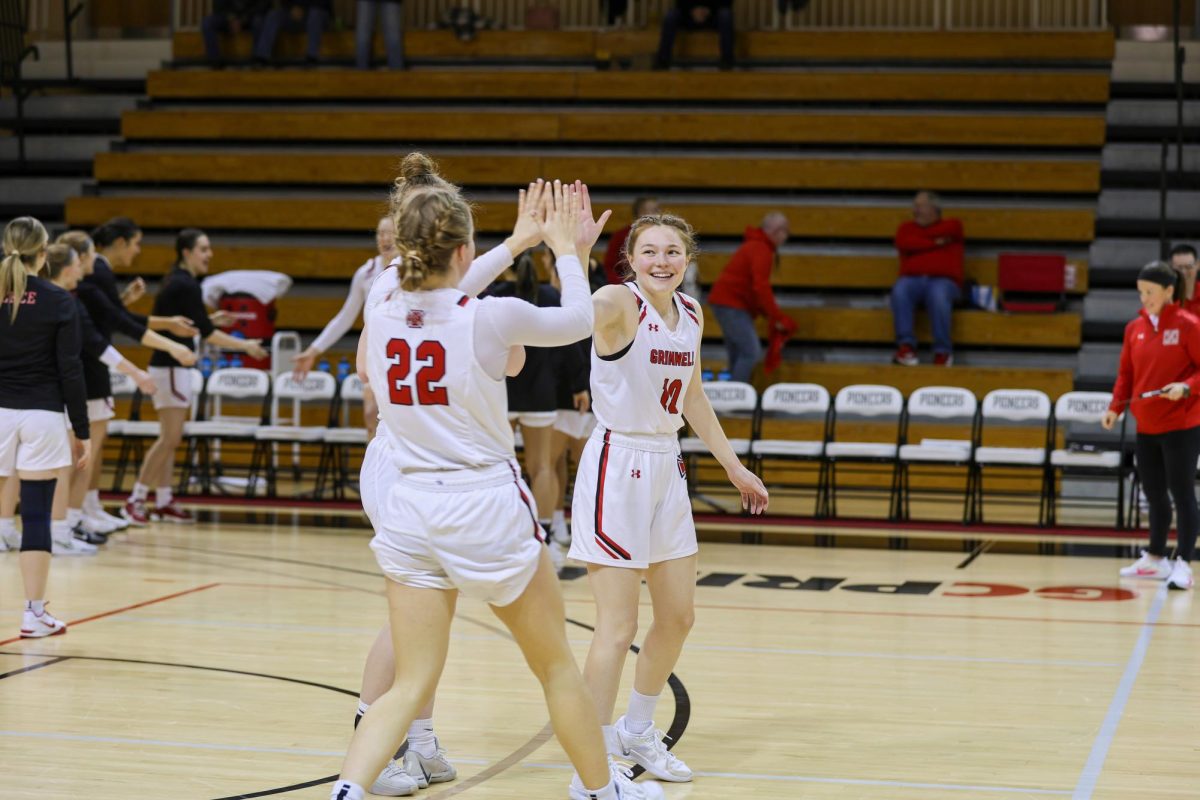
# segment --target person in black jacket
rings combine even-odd
[[[69,294],[36,276],[45,264],[48,236],[39,220],[22,216],[9,223],[4,232],[4,256],[0,264],[0,479],[16,475],[20,482],[22,529],[20,564],[26,600],[20,634],[22,638],[35,638],[65,633],[66,625],[45,610],[45,593],[52,548],[51,514],[54,490],[60,472],[73,464],[86,465],[90,450],[85,387],[80,360],[80,329],[75,304]],[[75,435],[74,449],[63,420],[64,405]]]
[[[152,518],[145,504],[151,486],[156,487],[155,519],[185,524],[194,521],[191,514],[174,502],[171,485],[176,450],[182,439],[183,426],[192,402],[192,369],[166,352],[157,350],[151,357],[149,372],[159,388],[152,398],[161,424],[159,436],[145,455],[135,486],[121,513],[135,526],[145,526]],[[202,338],[220,348],[242,352],[254,358],[265,358],[267,354],[258,339],[238,339],[216,328],[210,320],[201,293],[199,278],[207,273],[212,256],[211,244],[206,234],[198,229],[183,229],[175,239],[176,263],[164,280],[154,304],[154,311],[162,316],[185,316],[197,327]],[[168,332],[167,337],[192,350],[192,339]]]
[[[223,66],[219,37],[223,33],[237,34],[249,30],[254,40],[258,39],[262,29],[264,17],[270,8],[269,0],[214,0],[212,13],[204,17],[201,22],[201,30],[204,42],[206,60],[213,66],[219,68]]]
[[[676,35],[680,27],[691,30],[716,28],[719,34],[720,66],[721,70],[731,70],[734,64],[734,33],[732,0],[677,0],[675,7],[667,11],[663,18],[659,46],[655,62],[655,69],[667,69],[671,66]]]

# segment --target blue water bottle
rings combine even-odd
[[[707,370],[702,370],[702,381],[712,381],[714,374],[712,370]]]
[[[230,363],[231,367],[236,368],[241,368],[244,363],[242,359],[241,354],[235,353],[232,357]]]
[[[722,371],[718,372],[717,381],[730,381],[732,377],[730,371]]]
[[[338,383],[342,381],[349,376],[351,369],[348,358],[343,357],[338,361],[337,376]]]
[[[228,368],[229,364],[227,359],[224,354],[220,354],[218,358],[216,364],[216,369],[224,369]]]
[[[200,365],[200,369],[205,379],[207,379],[212,373],[214,367],[212,357],[206,356],[201,359]]]
[[[331,372],[331,367],[329,362],[327,358],[322,358],[317,365],[317,370],[328,373]]]

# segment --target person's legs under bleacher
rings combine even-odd
[[[897,349],[892,361],[907,366],[918,364],[916,353],[915,316],[917,306],[924,298],[927,278],[923,276],[908,276],[902,275],[897,280],[893,287],[890,297],[890,303],[893,315],[894,335]]]
[[[929,277],[925,290],[924,303],[931,322],[935,363],[948,366],[952,363],[953,346],[951,333],[953,308],[960,295],[960,288],[952,279],[941,277]]]

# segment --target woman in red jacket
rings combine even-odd
[[[1170,265],[1154,261],[1139,272],[1137,286],[1143,308],[1138,318],[1127,324],[1111,406],[1101,421],[1105,429],[1111,429],[1126,404],[1137,421],[1136,453],[1140,478],[1149,506],[1150,544],[1134,564],[1119,571],[1122,577],[1166,579],[1170,588],[1185,590],[1194,586],[1191,565],[1200,519],[1194,489],[1197,461],[1200,456],[1200,320],[1174,303],[1179,275]],[[1172,500],[1177,524],[1177,547],[1174,561],[1166,557],[1167,538],[1172,518]]]

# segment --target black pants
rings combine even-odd
[[[719,33],[720,64],[723,69],[731,68],[734,60],[734,32],[732,10],[728,8],[715,9],[704,26],[697,26],[688,15],[677,6],[667,11],[663,19],[659,47],[655,63],[656,68],[665,68],[671,65],[676,36],[679,28],[695,29],[716,27]]]
[[[1136,448],[1139,475],[1149,508],[1150,542],[1148,550],[1152,555],[1165,556],[1167,539],[1172,517],[1172,500],[1174,504],[1178,539],[1177,555],[1190,563],[1194,552],[1200,520],[1200,514],[1194,492],[1197,468],[1197,460],[1200,455],[1200,426],[1158,434],[1137,433]]]

